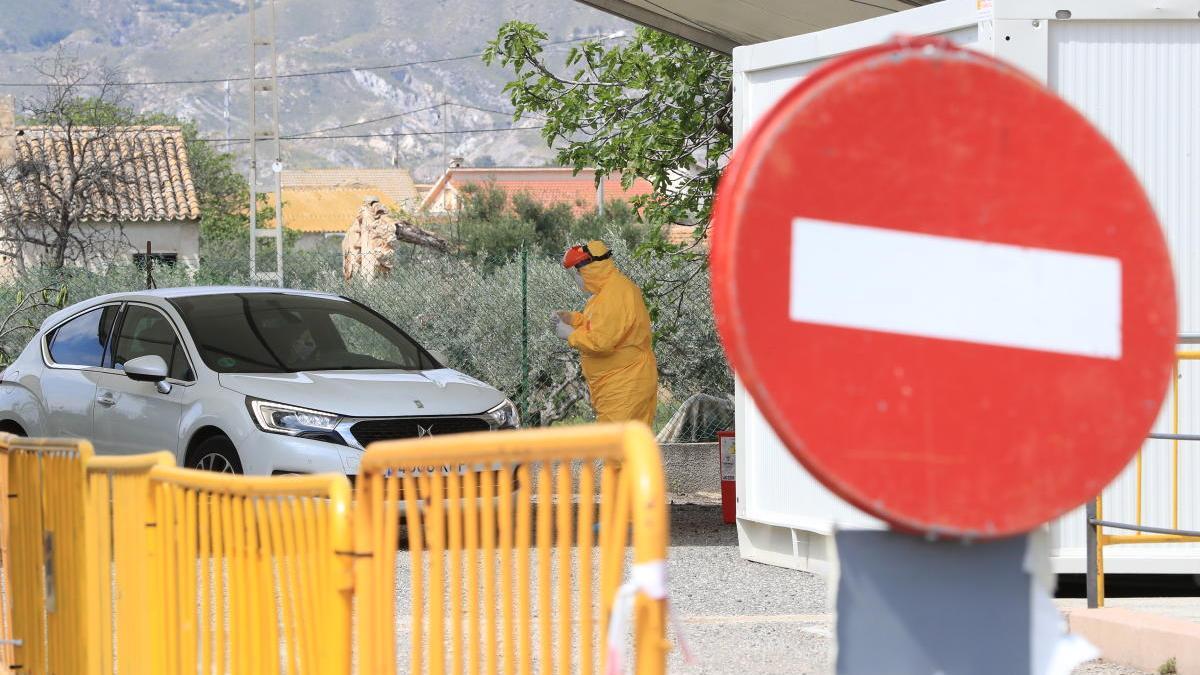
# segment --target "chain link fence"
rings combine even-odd
[[[453,367],[506,391],[521,409],[527,426],[588,421],[592,416],[576,353],[553,334],[552,313],[556,310],[581,309],[586,299],[558,263],[558,258],[535,250],[521,251],[498,263],[431,252],[427,249],[405,248],[395,254],[390,272],[373,280],[344,280],[342,254],[333,250],[288,252],[285,261],[285,286],[334,293],[356,299],[386,316]],[[716,431],[733,428],[733,378],[715,330],[706,267],[702,261],[680,256],[645,258],[633,256],[619,236],[610,237],[618,266],[644,289],[654,319],[656,356],[660,375],[659,404],[655,427],[663,442],[706,442],[715,440]],[[9,324],[18,328],[0,336],[0,361],[14,358],[33,332],[17,324],[36,325],[53,310],[53,300],[64,287],[68,304],[106,293],[144,289],[147,283],[146,269],[131,265],[111,265],[101,274],[78,269],[37,270],[0,285],[0,320],[22,301],[32,306]],[[161,265],[151,270],[154,286],[251,285],[247,255],[239,253],[205,256],[195,271]],[[48,303],[29,303],[30,294],[46,294]]]

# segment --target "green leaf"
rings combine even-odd
[[[627,188],[639,177],[653,184],[653,195],[637,201],[638,219],[658,228],[676,222],[707,222],[721,167],[732,146],[731,64],[729,58],[656,31],[639,27],[629,41],[605,43],[591,40],[568,50],[560,65],[547,60],[543,45],[547,35],[531,23],[514,21],[503,24],[484,55],[485,62],[511,68],[512,78],[504,88],[519,119],[529,115],[545,119],[542,136],[558,153],[558,160],[563,166],[595,167],[606,173],[620,172]],[[680,248],[658,247],[639,251],[663,254],[677,253]]]

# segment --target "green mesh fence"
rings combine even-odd
[[[448,365],[498,387],[520,405],[527,427],[592,420],[577,354],[553,335],[551,315],[557,309],[581,309],[586,299],[552,256],[533,251],[516,254],[498,265],[406,247],[395,255],[390,273],[371,280],[344,280],[342,255],[332,250],[288,253],[285,262],[286,287],[331,292],[359,300],[390,319],[432,351],[441,352]],[[660,375],[659,404],[655,427],[664,442],[705,442],[715,440],[716,431],[733,428],[733,379],[715,330],[706,268],[702,262],[678,257],[649,259],[633,256],[616,236],[613,253],[620,268],[645,290],[655,321],[655,349]],[[51,305],[60,288],[66,287],[68,304],[103,294],[146,288],[147,271],[131,265],[114,265],[99,273],[75,269],[57,271],[37,269],[0,284],[0,319],[46,288]],[[158,266],[151,271],[155,286],[250,285],[247,256],[232,252],[225,255],[207,255],[196,270]],[[54,309],[38,304],[9,321],[10,332],[0,335],[0,362],[13,358],[33,334],[19,324],[37,324]]]

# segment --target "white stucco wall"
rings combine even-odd
[[[88,238],[95,242],[95,252],[85,264],[89,269],[100,270],[107,264],[130,264],[137,253],[145,253],[147,240],[151,243],[152,252],[159,254],[176,254],[177,263],[195,271],[199,264],[200,221],[169,221],[149,223],[130,223],[123,225],[85,225]],[[44,251],[32,246],[27,246],[23,263],[0,255],[0,282],[21,274],[22,269],[38,265]],[[123,242],[115,248],[102,242]],[[112,234],[105,235],[105,230]]]
[[[153,253],[175,253],[179,264],[195,269],[199,263],[200,221],[168,221],[162,222],[124,224],[123,235],[130,245],[129,252],[130,257],[122,262],[130,262],[134,253],[144,253],[146,249],[146,242],[150,240]]]

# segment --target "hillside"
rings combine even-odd
[[[248,26],[244,2],[221,0],[55,0],[30,4],[28,0],[0,0],[0,80],[24,82],[37,79],[31,65],[62,46],[83,58],[101,60],[120,68],[127,81],[147,81],[244,77],[249,71]],[[477,53],[505,20],[518,18],[539,24],[556,40],[631,29],[627,23],[567,0],[278,0],[279,70],[286,73],[427,61]],[[498,68],[487,68],[476,57],[404,67],[285,79],[280,83],[282,134],[291,135],[417,110],[385,121],[329,132],[325,134],[421,133],[511,126],[512,117],[453,105],[438,106],[444,101],[498,111],[510,109],[502,90],[507,74]],[[284,146],[284,163],[296,167],[401,165],[412,168],[420,180],[433,180],[448,156],[464,156],[470,162],[493,160],[500,164],[541,164],[552,156],[536,131],[289,141]],[[225,137],[225,88],[223,82],[200,84],[131,87],[130,99],[138,108],[174,113],[197,121],[206,136]],[[230,136],[247,137],[247,83],[234,81],[229,87]],[[32,93],[29,89],[5,88],[19,97]]]

